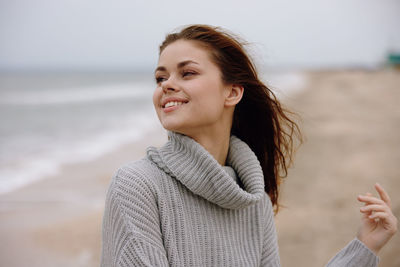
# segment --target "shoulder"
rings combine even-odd
[[[159,170],[157,166],[147,158],[146,157],[139,160],[127,163],[123,165],[117,170],[116,175],[117,176],[127,177],[132,178],[136,178],[140,177],[142,178],[146,177],[150,179],[151,179],[152,175],[159,172]]]
[[[158,168],[151,161],[146,158],[142,158],[142,159],[122,165],[115,173],[112,179],[111,184],[109,190],[121,197],[127,198],[131,198],[137,196],[150,197],[154,197],[157,191],[160,172]]]
[[[154,177],[160,173],[159,168],[152,162],[146,158],[142,158],[142,159],[132,162],[127,163],[121,166],[116,172],[114,179],[120,182],[124,180],[128,180],[133,182],[137,181],[141,181],[149,183],[154,183],[157,177]]]

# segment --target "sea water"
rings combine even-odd
[[[8,192],[45,176],[55,174],[62,164],[91,160],[125,143],[134,141],[141,137],[148,131],[154,128],[158,123],[152,104],[152,95],[155,85],[152,78],[147,75],[133,74],[53,74],[0,74],[0,193]]]
[[[155,87],[154,78],[149,74],[115,73],[64,73],[6,74],[2,73],[0,77],[0,193],[9,192],[43,177],[56,174],[62,164],[93,160],[97,157],[125,143],[132,142],[141,138],[149,131],[157,128],[159,123],[152,104],[152,94]],[[278,95],[285,95],[302,86],[304,82],[304,76],[298,73],[268,73],[262,76],[266,82],[275,89]]]

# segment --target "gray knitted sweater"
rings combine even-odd
[[[255,155],[247,145],[235,136],[231,137],[226,166],[222,166],[200,145],[191,138],[177,133],[169,132],[169,141],[159,149],[152,147],[148,148],[146,158],[121,167],[113,178],[108,192],[103,222],[102,267],[123,266],[247,266],[280,266],[280,262],[271,201],[265,192],[262,169]],[[328,266],[377,266],[378,258],[358,240],[354,239],[328,263]]]

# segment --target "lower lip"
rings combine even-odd
[[[171,112],[179,108],[183,105],[185,105],[185,103],[181,103],[183,104],[178,105],[165,108],[163,108],[163,110],[166,114],[167,113]]]

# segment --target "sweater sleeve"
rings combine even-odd
[[[374,267],[378,266],[379,258],[360,241],[356,237],[345,247],[337,254],[331,259],[327,265],[327,267]]]
[[[169,266],[167,256],[163,244],[159,221],[158,208],[153,188],[150,183],[132,170],[126,171],[121,168],[113,178],[107,194],[105,210],[103,220],[103,235],[102,244],[101,267],[149,266]]]
[[[280,259],[278,246],[277,239],[277,235],[274,220],[274,214],[272,204],[270,198],[266,194],[266,201],[265,214],[266,222],[264,228],[262,254],[260,266],[276,267],[280,266]]]

